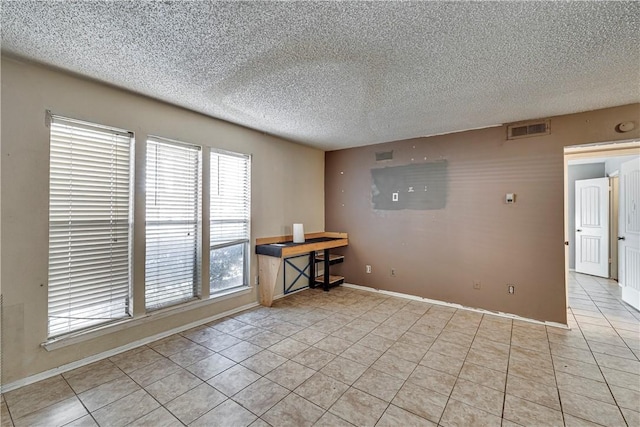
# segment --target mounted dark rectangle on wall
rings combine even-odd
[[[416,210],[428,210],[443,209],[446,205],[447,171],[447,161],[442,161],[373,169],[371,170],[373,182],[372,187],[372,201],[374,209],[385,210],[401,210],[405,209]]]

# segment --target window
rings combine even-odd
[[[250,233],[250,156],[216,151],[212,151],[210,157],[210,294],[231,288],[248,285],[248,257]]]
[[[53,116],[51,120],[50,137],[49,245],[48,284],[48,336],[53,337],[129,316],[129,301],[131,278],[131,211],[130,207],[132,134],[128,132],[64,118]]]
[[[200,277],[201,193],[201,151],[200,147],[158,138],[152,138],[147,141],[146,162],[146,255],[145,294],[146,308],[151,310],[185,301],[194,298],[198,293]]]

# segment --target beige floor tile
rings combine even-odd
[[[547,406],[553,409],[561,410],[558,392],[557,388],[545,385],[541,383],[511,375],[507,377],[506,393],[541,405]]]
[[[94,418],[100,426],[106,426],[119,427],[124,426],[140,418],[154,410],[160,406],[156,400],[143,390],[140,390],[136,392],[108,405],[103,407],[92,414]]]
[[[289,390],[263,377],[236,394],[233,398],[233,400],[249,410],[256,415],[261,416],[283,398],[289,394]]]
[[[222,351],[219,354],[225,357],[238,363],[262,351],[261,347],[255,345],[245,341],[243,341]]]
[[[164,404],[201,384],[202,380],[186,370],[182,370],[173,374],[151,384],[145,387],[146,391],[162,404]]]
[[[266,330],[262,332],[247,339],[246,341],[263,348],[267,348],[281,341],[286,338],[285,336]]]
[[[224,333],[213,328],[211,328],[205,325],[199,326],[180,333],[184,337],[188,339],[197,343],[201,343],[224,335]]]
[[[77,395],[82,392],[125,375],[114,363],[107,359],[105,359],[63,374],[63,376]]]
[[[563,412],[603,425],[610,426],[622,426],[626,425],[618,407],[614,405],[606,403],[573,393],[564,390],[560,390],[560,396],[562,404]]]
[[[554,371],[542,369],[538,367],[532,366],[526,362],[518,359],[510,359],[508,371],[509,375],[513,375],[541,383],[546,385],[556,387],[556,382]]]
[[[184,425],[164,407],[160,407],[127,425],[127,427],[179,427]]]
[[[5,393],[4,397],[14,420],[53,404],[75,396],[73,390],[60,375]]]
[[[419,348],[426,353],[429,349],[435,340],[435,337],[427,336],[408,331],[399,338],[397,342],[402,343],[408,344]]]
[[[301,396],[325,409],[329,409],[335,402],[349,387],[349,386],[333,378],[320,373],[316,373],[296,389],[294,392]]]
[[[361,339],[358,343],[359,344],[364,346],[370,348],[384,352],[385,351],[394,344],[395,341],[390,339],[385,338],[378,335],[372,334],[368,334]]]
[[[636,375],[622,371],[617,370],[603,367],[601,368],[607,383],[611,385],[615,385],[621,387],[626,388],[640,392],[640,375]]]
[[[303,427],[307,426],[311,427],[324,413],[323,409],[305,399],[293,393],[291,393],[260,417],[273,426],[292,427]]]
[[[237,329],[227,332],[228,334],[240,339],[245,340],[261,333],[264,331],[263,329],[258,327],[246,324],[246,325],[241,327]]]
[[[317,330],[311,329],[305,329],[299,332],[298,332],[290,337],[290,338],[308,345],[312,345],[324,338],[328,336],[328,334],[322,332]]]
[[[199,344],[197,344],[177,334],[175,334],[163,339],[156,341],[149,345],[153,350],[167,357],[179,352],[189,349],[198,348]]]
[[[116,401],[141,389],[141,387],[128,377],[121,377],[84,392],[78,395],[79,398],[88,410],[92,412],[108,404]]]
[[[396,427],[400,426],[407,427],[434,427],[437,425],[430,421],[405,410],[394,405],[390,405],[385,412],[376,425],[376,427]]]
[[[333,354],[339,355],[353,344],[352,342],[341,338],[332,336],[329,336],[317,342],[314,346],[320,349]]]
[[[502,412],[504,397],[504,393],[463,379],[458,379],[451,393],[451,398],[458,400],[464,403],[486,411],[498,416],[502,416]]]
[[[316,423],[313,427],[353,427],[353,425],[345,420],[329,412],[325,412],[325,413]]]
[[[640,412],[633,411],[626,408],[621,408],[621,410],[626,421],[629,427],[630,426],[636,426],[640,425]]]
[[[219,354],[215,354],[211,356],[195,363],[187,367],[186,369],[201,379],[205,381],[233,366],[237,363]]]
[[[265,377],[278,384],[290,390],[294,390],[296,388],[313,375],[316,371],[298,363],[289,360],[275,369],[265,376]]]
[[[614,356],[638,361],[635,355],[627,346],[622,347],[622,346],[609,345],[597,342],[590,342],[589,346],[592,352],[596,353],[600,353],[612,356]]]
[[[367,333],[371,332],[374,329],[379,326],[380,323],[365,319],[361,317],[354,320],[347,325],[347,326],[364,331]],[[387,319],[383,319],[383,321]]]
[[[420,365],[424,366],[447,373],[451,375],[458,375],[463,365],[464,361],[463,359],[453,358],[448,357],[439,353],[428,351],[424,357],[420,362]]]
[[[0,427],[13,427],[13,422],[10,415],[7,404],[6,404],[3,399],[1,404],[0,402]]]
[[[241,365],[261,375],[265,375],[269,372],[286,362],[286,358],[279,355],[268,350],[263,350],[263,351],[241,362]]]
[[[600,427],[600,425],[571,415],[566,413],[563,414],[565,423],[565,427]]]
[[[391,403],[412,413],[427,419],[435,423],[439,422],[449,397],[438,393],[427,390],[406,381],[398,392]]]
[[[353,385],[353,387],[370,394],[389,403],[394,397],[404,382],[403,380],[371,368],[370,367]]]
[[[617,405],[622,408],[626,408],[640,413],[640,392],[632,390],[625,388],[614,386],[610,386]]]
[[[430,348],[429,352],[436,352],[449,357],[454,358],[460,359],[464,360],[467,355],[467,352],[469,352],[469,347],[447,341],[439,339],[437,339]]]
[[[487,352],[496,354],[505,357],[509,357],[510,345],[504,344],[483,338],[475,338],[471,346],[472,349],[482,352]]]
[[[239,343],[243,341],[228,334],[223,334],[217,337],[207,339],[199,343],[201,345],[206,347],[211,350],[218,352],[222,351]]]
[[[385,354],[389,356],[396,357],[415,363],[420,362],[426,353],[425,349],[401,342],[396,342],[387,350]]]
[[[325,351],[315,347],[310,347],[307,349],[300,353],[291,360],[301,364],[313,369],[319,370],[336,357],[334,354]]]
[[[72,423],[65,424],[65,426],[63,427],[98,427],[98,425],[91,415],[88,414],[71,422]]]
[[[372,349],[358,344],[354,344],[339,355],[342,357],[359,363],[368,366],[372,365],[382,354],[382,352],[378,350]]]
[[[342,395],[330,409],[330,412],[351,423],[358,426],[374,426],[387,408],[388,404],[382,400],[354,388],[351,388]]]
[[[87,411],[77,397],[74,396],[33,412],[23,417],[14,419],[14,423],[15,427],[47,426],[48,427],[61,426],[87,415]]]
[[[236,365],[215,376],[208,381],[207,383],[228,396],[232,396],[247,386],[256,381],[260,378],[260,375],[251,370],[240,365]]]
[[[165,358],[159,353],[149,348],[140,348],[133,351],[128,351],[110,358],[111,361],[127,374],[135,370],[159,361]]]
[[[256,420],[257,417],[249,411],[237,403],[229,399],[194,421],[190,426],[197,427],[227,427],[231,426],[236,427],[244,427],[249,425]]]
[[[556,377],[559,390],[564,390],[604,402],[612,404],[615,404],[608,386],[603,382],[597,381],[560,372],[557,372]]]
[[[388,326],[384,324],[378,327],[371,331],[371,334],[377,335],[385,338],[390,339],[395,341],[402,335],[406,332],[406,330],[395,326]],[[386,322],[389,320],[385,321]]]
[[[415,363],[383,354],[371,367],[378,370],[399,378],[405,380],[407,379],[416,367],[418,365]]]
[[[214,354],[213,351],[203,346],[195,344],[195,345],[169,356],[169,359],[180,366],[185,367],[190,365]]]
[[[449,323],[438,337],[438,340],[450,342],[467,348],[467,349],[471,347],[474,337],[475,329],[470,333],[472,334],[467,333],[466,329],[451,329],[451,323]]]
[[[201,384],[167,403],[165,407],[184,424],[189,424],[219,404],[226,400],[226,396],[207,384]]]
[[[561,372],[598,381],[605,381],[600,369],[597,365],[581,362],[571,359],[564,358],[559,356],[553,356],[554,368],[556,372]]]
[[[593,353],[596,359],[599,366],[618,370],[630,373],[636,375],[640,375],[640,362],[636,360],[632,360],[598,353]]]
[[[260,418],[258,418],[250,424],[249,427],[270,427],[272,426],[265,421]]]
[[[559,344],[555,343],[550,343],[551,351],[552,355],[559,356],[579,361],[586,363],[590,363],[595,364],[596,362],[592,354],[589,350],[585,350]]]
[[[331,333],[331,335],[336,337],[341,338],[354,343],[358,341],[368,334],[368,332],[364,330],[355,328],[349,326],[345,326]]]
[[[478,384],[500,391],[504,391],[506,382],[506,373],[504,372],[494,370],[470,363],[465,362],[459,374],[459,377]]]
[[[498,355],[494,353],[479,351],[473,348],[469,350],[465,361],[494,370],[506,372],[509,364],[509,360],[508,356]]]
[[[521,361],[526,362],[529,366],[550,371],[553,371],[553,365],[551,353],[546,353],[520,347],[512,346],[510,350],[509,359],[517,359]]]
[[[469,426],[480,427],[492,427],[490,426],[500,427],[502,420],[500,416],[494,415],[482,410],[465,404],[454,399],[449,399],[439,424],[445,427],[465,427]]]
[[[141,386],[143,387],[181,370],[181,367],[172,361],[164,357],[163,359],[129,373],[129,377]]]
[[[366,370],[367,366],[358,363],[338,356],[322,368],[320,372],[336,379],[349,385],[353,384]]]
[[[456,377],[443,372],[419,365],[412,373],[407,380],[408,381],[426,389],[432,390],[444,395],[449,395],[453,389],[456,382]]]
[[[547,427],[558,426],[564,426],[562,412],[507,394],[505,397],[504,412],[503,417],[507,419],[523,426],[543,426]]]

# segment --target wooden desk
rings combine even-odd
[[[313,288],[316,282],[315,271],[315,251],[324,251],[324,275],[322,283],[324,291],[328,291],[332,278],[329,273],[330,255],[328,250],[348,245],[348,233],[325,232],[305,234],[305,243],[294,243],[291,235],[256,239],[256,254],[258,255],[259,271],[260,301],[262,305],[271,307],[278,274],[281,268],[283,258],[302,254],[309,253],[311,258],[309,281],[309,286]]]

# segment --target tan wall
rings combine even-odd
[[[350,246],[342,251],[346,256],[345,263],[335,268],[351,283],[523,316],[540,320],[566,323],[564,216],[564,179],[563,146],[635,138],[640,134],[637,130],[624,134],[614,132],[616,124],[629,120],[639,121],[640,104],[633,104],[609,109],[551,118],[551,135],[506,141],[506,128],[499,127],[328,152],[325,157],[325,221],[327,230],[349,232]],[[448,161],[447,201],[445,209],[421,211],[389,211],[373,210],[371,200],[371,169],[426,161],[444,159]],[[393,150],[393,161],[375,162],[375,152]],[[508,206],[504,201],[506,193],[516,193],[516,203]],[[515,295],[507,295],[507,284],[515,284]],[[481,290],[473,290],[473,281],[481,281]],[[372,265],[373,273],[365,274],[365,264]],[[390,277],[390,268],[396,269],[396,277]]]
[[[146,135],[151,134],[233,151],[253,154],[252,189],[252,238],[286,234],[294,222],[303,222],[308,232],[324,230],[323,195],[324,155],[322,151],[296,144],[217,120],[147,98],[31,64],[25,64],[6,57],[2,59],[2,166],[2,200],[2,290],[4,301],[2,324],[3,351],[2,378],[4,384],[95,354],[256,301],[255,288],[250,294],[233,298],[75,345],[52,351],[43,350],[39,344],[46,340],[47,326],[48,180],[48,129],[45,125],[45,109],[56,114],[126,129],[135,132],[137,153],[143,153]],[[137,239],[134,252],[137,289],[141,289],[140,278],[144,279],[144,241]],[[138,177],[136,184],[137,200],[143,199],[144,182]],[[251,279],[257,274],[257,261],[254,254],[251,259]],[[138,209],[136,219],[144,222],[144,212]]]

